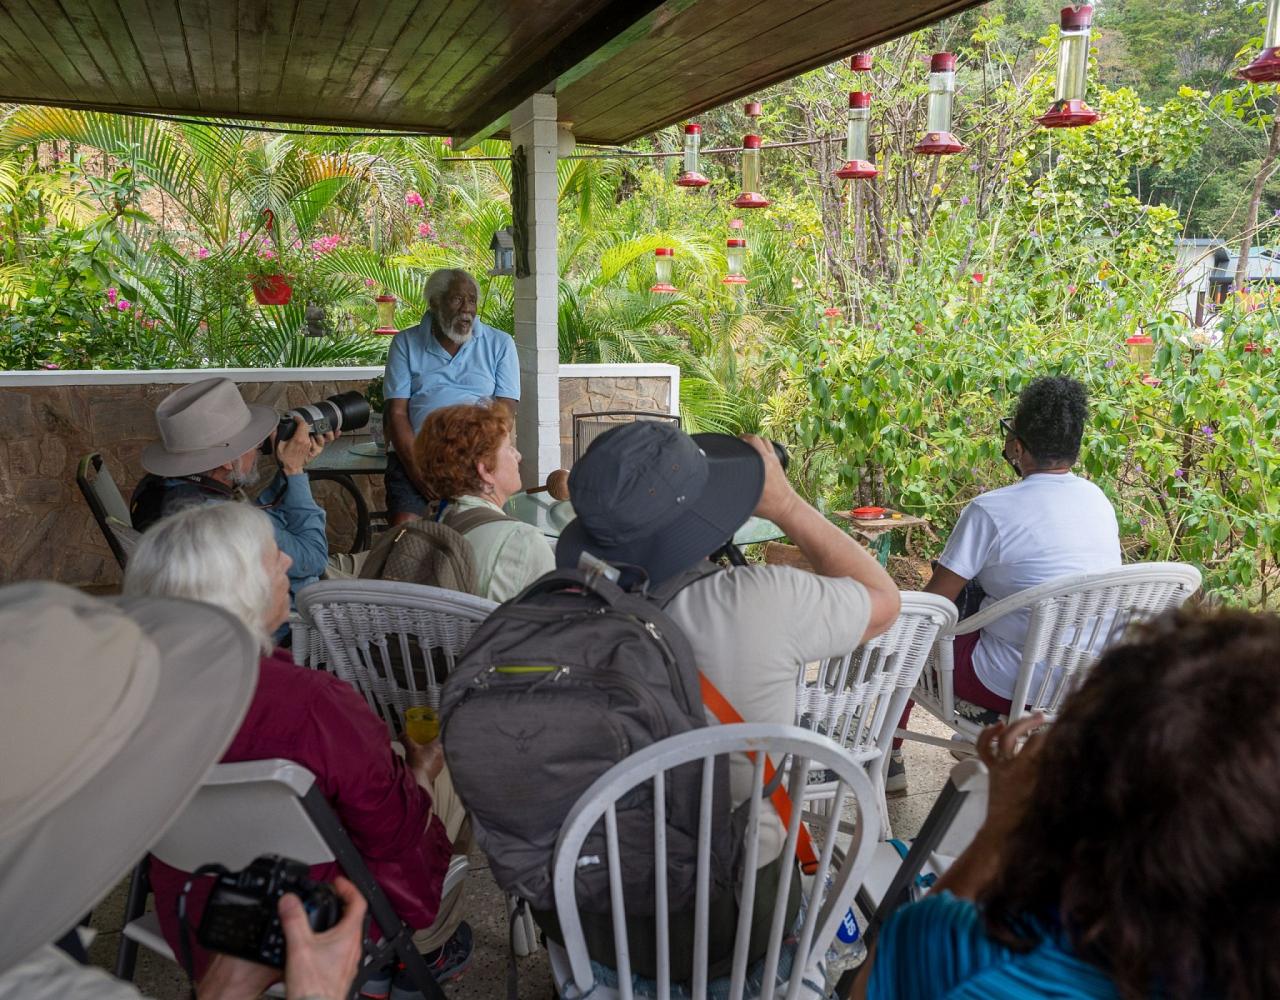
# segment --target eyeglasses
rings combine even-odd
[[[1005,434],[1016,438],[1020,438],[1012,423],[1011,419],[1007,418],[999,418],[998,422],[1001,429]]]

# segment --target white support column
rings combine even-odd
[[[558,313],[558,264],[557,101],[553,95],[535,94],[511,112],[511,144],[524,147],[528,171],[529,277],[515,279],[514,323],[521,377],[521,394],[517,422],[517,442],[523,456],[521,472],[525,486],[540,485],[560,463],[560,454],[557,317]]]

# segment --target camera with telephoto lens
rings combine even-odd
[[[769,442],[775,453],[784,472],[788,471],[789,465],[789,453],[787,448],[779,442],[770,440]]]
[[[345,431],[358,430],[368,424],[371,411],[367,399],[359,391],[351,390],[288,411],[280,416],[274,440],[277,444],[292,437],[296,429],[295,418],[301,418],[311,434],[318,436],[333,431]],[[267,438],[260,446],[262,453],[269,455],[273,452],[272,438]]]
[[[330,928],[340,920],[343,908],[340,899],[329,885],[309,879],[307,864],[274,855],[263,855],[239,872],[224,872],[217,877],[207,901],[197,934],[197,941],[206,949],[282,969],[285,963],[285,940],[278,912],[279,898],[288,893],[298,895],[313,931],[321,932]]]

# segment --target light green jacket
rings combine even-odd
[[[536,527],[515,520],[479,525],[467,533],[466,537],[474,549],[478,589],[481,595],[496,602],[502,602],[516,595],[535,579],[555,568],[554,554],[549,542]],[[481,497],[468,495],[455,500],[453,505],[459,512],[484,507],[501,511],[497,505]]]

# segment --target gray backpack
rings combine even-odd
[[[688,639],[662,608],[681,588],[715,570],[706,563],[649,596],[624,590],[600,575],[568,570],[550,572],[494,611],[478,629],[442,688],[443,744],[454,786],[467,810],[498,885],[530,902],[536,910],[553,910],[552,863],[556,840],[566,816],[581,794],[614,764],[653,742],[706,725],[697,669]],[[702,767],[696,762],[669,773],[666,788],[669,906],[676,910],[693,900]],[[627,914],[653,914],[655,903],[653,863],[654,802],[648,784],[620,801],[616,812]],[[731,808],[726,758],[717,759],[712,812],[712,891],[733,891],[747,810]],[[586,913],[609,913],[607,855],[602,824],[588,837],[577,873],[579,909]]]

